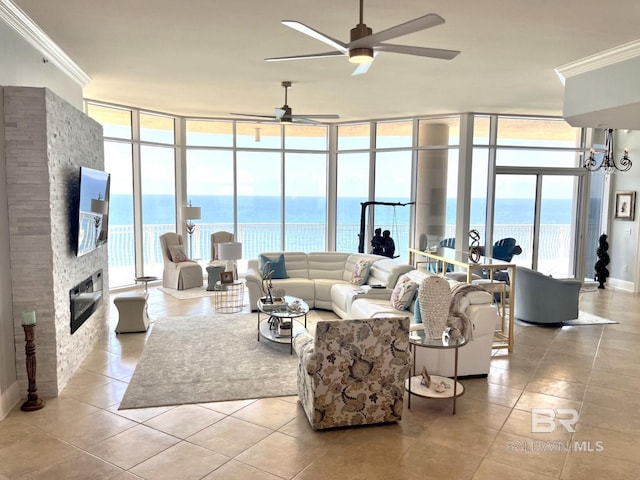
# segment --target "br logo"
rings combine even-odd
[[[552,408],[531,408],[531,433],[550,433],[556,430],[557,427],[563,427],[567,432],[574,433],[575,431],[574,426],[577,422],[579,417],[578,411],[574,409],[566,408],[550,409]]]

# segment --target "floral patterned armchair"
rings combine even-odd
[[[402,418],[405,381],[408,377],[410,368],[409,341],[409,317],[387,317],[383,318],[328,321],[318,321],[315,338],[309,333],[300,334],[294,338],[294,348],[299,358],[298,371],[299,398],[311,425],[314,430],[327,428],[398,421]]]

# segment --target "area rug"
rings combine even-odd
[[[586,312],[580,311],[577,319],[562,322],[562,325],[567,326],[593,325],[606,324],[618,324],[619,322],[605,318]]]
[[[205,286],[200,287],[192,288],[184,290],[177,290],[164,287],[158,287],[158,290],[179,300],[192,299],[206,297],[211,297],[217,293],[216,291],[207,291]]]
[[[526,322],[516,319],[516,324],[526,327],[544,327],[557,328],[565,326],[601,325],[612,324],[618,324],[619,322],[595,315],[587,312],[580,311],[577,319],[564,321],[560,323],[552,323],[548,324],[540,323],[532,323]]]
[[[289,345],[277,344],[264,339],[257,341],[257,313],[246,314],[159,318],[155,323],[119,408],[125,409],[184,404],[293,395],[297,394],[297,356],[289,354]]]

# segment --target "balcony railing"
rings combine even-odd
[[[135,258],[133,225],[110,226],[108,247],[109,251],[110,281],[111,285],[123,285],[132,283]],[[282,229],[279,224],[266,223],[262,224],[238,224],[237,240],[243,243],[243,259],[256,258],[261,252],[281,250]],[[565,266],[570,255],[572,230],[569,224],[550,224],[541,226],[539,262],[548,265],[560,265]],[[325,235],[326,226],[322,224],[305,224],[286,224],[286,251],[326,251]],[[173,224],[146,225],[143,232],[143,251],[146,274],[162,273],[163,262],[159,239],[163,233],[176,231]],[[495,225],[494,234],[495,239],[510,237],[515,238],[524,252],[513,261],[524,264],[530,262],[532,249],[533,229],[532,225],[519,225]],[[193,236],[193,258],[207,262],[211,256],[210,236],[214,232],[222,230],[233,231],[233,224],[214,224],[198,223]],[[337,226],[336,251],[357,252],[359,225],[347,224]],[[396,253],[399,257],[399,261],[407,261],[407,253],[409,242],[409,225],[385,226],[380,227],[390,229],[396,244]],[[446,228],[446,236],[455,236],[455,227],[451,225]],[[484,226],[471,226],[479,231],[484,238]],[[187,253],[189,248],[189,239],[188,234],[185,238]]]

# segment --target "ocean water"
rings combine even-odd
[[[244,223],[280,223],[280,197],[263,196],[238,196],[239,222]],[[287,197],[285,216],[287,223],[324,223],[326,219],[326,206],[324,197]],[[233,198],[229,196],[196,196],[189,197],[193,205],[201,207],[202,216],[199,223],[233,223]],[[533,217],[533,199],[498,199],[496,205],[495,224],[531,224]],[[144,195],[143,200],[143,223],[148,224],[169,224],[175,221],[175,209],[173,197],[169,195]],[[570,199],[545,199],[542,203],[541,224],[570,224],[572,216],[572,204]],[[110,195],[109,221],[111,225],[133,225],[133,208],[130,195]],[[344,197],[338,203],[338,224],[352,224],[359,225],[362,207],[361,203],[367,199]],[[409,224],[410,207],[376,206],[376,222],[384,225]],[[484,224],[485,199],[477,198],[472,200],[470,224],[475,225]],[[455,224],[456,199],[447,199],[447,224]],[[387,202],[406,202],[395,198],[385,198],[376,200]]]

